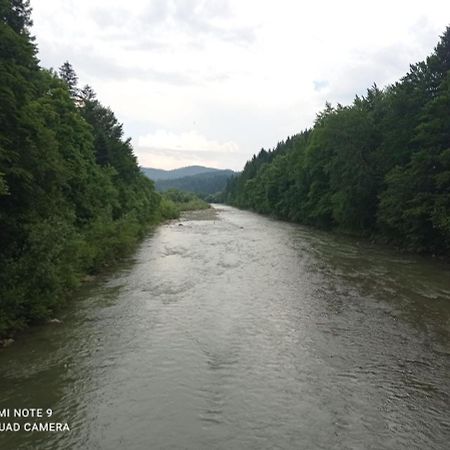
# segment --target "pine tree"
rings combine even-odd
[[[28,28],[32,25],[30,1],[28,0],[0,0],[0,20],[11,28],[16,34],[28,34]]]
[[[66,84],[73,99],[77,99],[79,96],[79,90],[77,87],[78,82],[78,78],[75,71],[69,61],[66,61],[59,69],[59,73],[60,77]]]
[[[86,105],[86,103],[93,102],[96,100],[96,95],[94,91],[90,85],[85,85],[80,91],[79,95],[80,101],[82,106]]]

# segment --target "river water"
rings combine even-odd
[[[62,325],[50,325],[32,330],[12,346],[0,352],[0,408],[51,408],[54,412],[50,421],[68,423],[71,432],[0,432],[0,449],[78,449],[82,450],[211,449],[449,449],[450,426],[450,267],[433,261],[402,255],[370,244],[274,220],[217,204],[215,212],[197,213],[157,228],[140,246],[134,256],[111,273],[84,287],[64,312]]]

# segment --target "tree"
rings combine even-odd
[[[92,105],[96,99],[96,94],[92,87],[90,85],[86,85],[80,90],[79,94],[80,102],[81,102],[81,106],[86,107],[90,104]]]
[[[78,78],[72,65],[67,61],[59,68],[59,74],[61,78],[66,84],[69,90],[71,97],[74,99],[78,98],[79,92],[77,86],[78,82]]]
[[[0,0],[0,18],[3,23],[11,28],[16,34],[28,34],[28,28],[32,26],[30,0]]]
[[[118,257],[138,239],[150,223],[157,221],[161,215],[160,205],[161,197],[156,193],[152,182],[141,174],[129,140],[123,138],[122,128],[111,110],[102,106],[91,88],[85,87],[79,100],[76,75],[68,61],[61,67],[60,78],[53,72],[40,68],[36,56],[36,49],[27,28],[31,24],[29,4],[25,1],[0,0],[0,337],[31,322],[48,319],[67,296],[67,291],[77,285],[83,273],[94,271]]]

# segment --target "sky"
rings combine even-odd
[[[32,0],[34,26],[31,31],[36,37],[42,66],[58,68],[67,60],[74,66],[81,86],[88,84],[94,88],[100,101],[111,108],[123,124],[126,136],[131,138],[140,166],[168,169],[196,165],[241,170],[246,161],[262,148],[272,148],[280,141],[313,125],[317,113],[324,108],[325,102],[350,104],[356,94],[363,95],[373,83],[383,87],[397,80],[407,72],[410,64],[425,59],[433,50],[446,26],[450,25],[450,0],[409,1],[319,0],[314,1],[276,0],[137,0],[130,2],[119,0]]]

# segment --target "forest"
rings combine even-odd
[[[169,199],[164,199],[155,191],[154,184],[140,171],[129,139],[125,139],[122,127],[110,108],[103,106],[90,86],[78,88],[76,73],[67,61],[58,72],[40,67],[35,42],[30,33],[31,19],[29,2],[21,0],[0,0],[0,338],[35,321],[46,321],[65,300],[69,291],[79,285],[83,277],[111,264],[133,246],[150,226],[177,213]]]
[[[230,170],[215,170],[215,171],[173,179],[161,179],[155,181],[155,186],[157,190],[163,192],[172,189],[177,189],[182,191],[194,193],[201,197],[205,198],[223,191],[226,185],[227,180],[235,173]]]
[[[242,173],[230,179],[222,198],[226,203],[283,219],[326,229],[334,229],[348,234],[365,236],[394,245],[407,251],[445,256],[450,256],[450,28],[448,27],[433,52],[426,60],[410,66],[410,71],[399,81],[380,90],[374,83],[364,96],[356,96],[352,104],[347,106],[326,104],[326,108],[317,115],[313,126],[279,143],[271,150],[263,149],[247,162]]]

